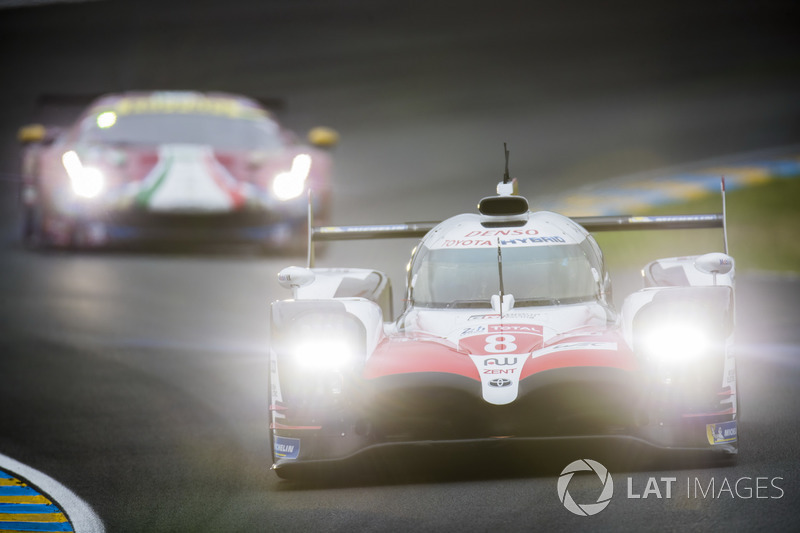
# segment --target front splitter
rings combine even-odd
[[[600,461],[610,469],[621,470],[632,470],[644,467],[693,467],[700,464],[708,466],[730,464],[737,456],[737,447],[724,445],[701,447],[665,447],[631,435],[591,435],[562,437],[500,437],[452,440],[434,440],[380,443],[369,445],[343,458],[310,460],[280,460],[271,467],[280,478],[291,479],[332,474],[347,476],[349,472],[370,475],[371,471],[429,469],[432,465],[439,469],[444,465],[453,468],[472,468],[478,475],[488,467],[494,472],[520,472],[549,475],[558,471],[566,461],[587,457]]]

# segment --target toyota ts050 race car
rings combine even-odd
[[[476,445],[499,441],[588,440],[683,451],[731,461],[737,452],[737,407],[736,370],[732,349],[734,318],[734,262],[725,252],[654,260],[643,269],[644,288],[627,296],[619,311],[610,302],[611,287],[602,253],[590,231],[637,229],[724,227],[722,214],[654,217],[587,217],[571,219],[553,212],[529,212],[527,200],[500,184],[501,195],[481,199],[478,213],[462,214],[439,223],[311,228],[311,249],[314,241],[423,235],[408,264],[406,304],[398,319],[392,320],[390,284],[384,273],[368,269],[288,267],[279,273],[280,284],[293,290],[293,298],[272,303],[270,432],[275,472],[284,478],[377,449],[396,446]]]
[[[306,191],[313,188],[318,210],[324,218],[329,207],[331,160],[326,149],[337,143],[337,133],[327,128],[314,128],[309,134],[310,145],[302,144],[254,99],[223,93],[165,91],[110,94],[93,101],[70,128],[64,129],[34,125],[20,129],[20,140],[23,144],[23,238],[27,243],[60,246],[90,246],[138,241],[228,242],[243,241],[260,243],[266,247],[288,245],[306,232]]]

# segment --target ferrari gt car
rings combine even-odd
[[[311,227],[311,242],[348,239],[422,236],[408,263],[404,309],[393,320],[390,281],[381,271],[356,268],[314,268],[312,252],[307,267],[289,266],[279,273],[279,283],[294,292],[289,299],[271,303],[270,431],[274,471],[283,478],[380,448],[476,444],[506,441],[578,440],[628,444],[663,450],[690,451],[729,462],[737,453],[737,379],[732,347],[734,323],[734,260],[726,253],[656,259],[643,268],[643,288],[627,296],[618,310],[611,301],[611,281],[592,231],[724,227],[723,214],[649,217],[612,216],[571,218],[552,212],[531,212],[527,200],[504,183],[498,186],[500,194],[481,199],[476,213],[462,214],[438,223]]]
[[[59,246],[91,246],[121,244],[137,241],[232,242],[245,241],[263,244],[266,248],[291,244],[306,231],[306,192],[313,188],[317,211],[324,217],[329,209],[331,161],[328,149],[338,141],[336,132],[325,127],[311,130],[308,143],[300,142],[293,133],[282,127],[271,113],[255,100],[234,94],[179,91],[111,93],[94,100],[68,129],[32,125],[21,128],[19,136],[23,146],[23,240],[29,244]]]

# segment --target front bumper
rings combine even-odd
[[[617,369],[576,367],[543,372],[521,381],[519,398],[511,404],[498,406],[486,403],[480,396],[480,384],[465,377],[449,374],[405,374],[358,384],[359,396],[350,398],[304,398],[305,411],[292,410],[299,397],[290,398],[273,425],[276,439],[292,445],[292,457],[276,453],[275,467],[278,473],[285,467],[291,472],[299,464],[319,465],[344,461],[393,449],[465,448],[496,446],[501,442],[534,448],[560,443],[578,447],[602,443],[618,450],[688,452],[727,457],[737,454],[736,413],[718,402],[717,408],[700,413],[690,411],[672,395],[653,394],[653,388],[629,372]],[[722,431],[728,438],[711,437]],[[592,449],[587,447],[582,455],[592,454]],[[312,388],[319,393],[325,385]]]
[[[42,219],[42,231],[47,242],[55,246],[103,247],[126,246],[130,244],[223,244],[256,243],[281,247],[305,245],[305,236],[307,229],[307,212],[303,206],[287,206],[287,209],[245,209],[221,213],[185,212],[154,212],[141,209],[109,210],[91,210],[67,215],[45,210]]]
[[[267,243],[286,244],[291,238],[297,238],[299,232],[304,232],[307,223],[304,215],[285,216],[274,212],[251,212],[241,211],[221,214],[167,213],[122,213],[111,215],[102,220],[92,222],[105,224],[107,228],[107,238],[110,243],[120,243],[128,241],[203,243],[259,242]]]

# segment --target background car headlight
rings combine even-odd
[[[348,365],[354,361],[357,355],[355,346],[351,343],[343,339],[316,339],[314,340],[306,340],[298,342],[292,351],[297,362],[303,367],[311,369],[330,370],[338,370]]]
[[[708,333],[699,326],[692,324],[666,324],[655,327],[644,333],[641,343],[642,350],[647,356],[655,358],[663,362],[668,362],[672,361],[679,362],[690,360],[703,356],[713,347]]]
[[[88,199],[95,198],[102,192],[105,187],[105,178],[103,174],[99,169],[91,167],[84,167],[76,152],[72,151],[68,151],[63,154],[62,159],[62,163],[70,179],[71,188],[77,196]]]
[[[311,157],[306,154],[298,154],[293,160],[291,169],[287,172],[281,173],[275,176],[272,186],[273,192],[277,198],[283,201],[289,200],[298,197],[303,193],[305,186],[305,182],[309,174],[311,163]]]

